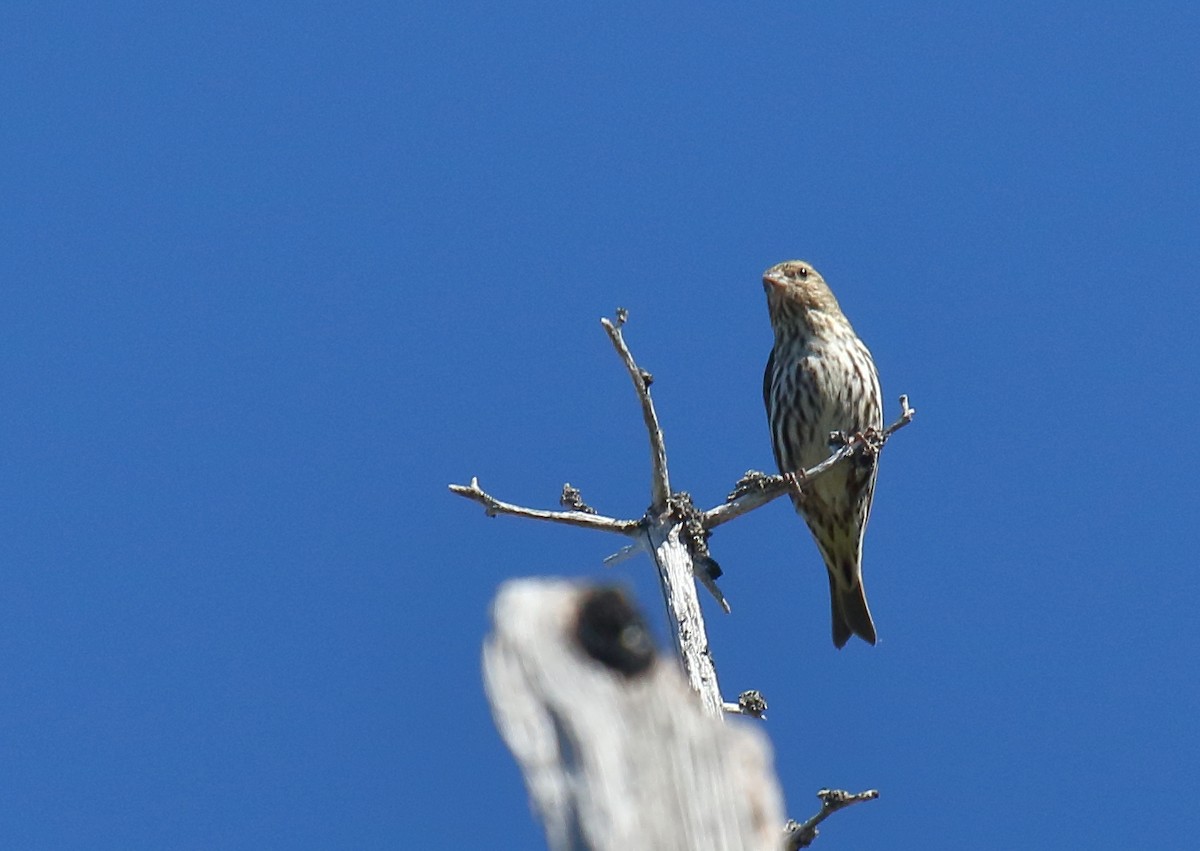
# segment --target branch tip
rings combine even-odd
[[[821,789],[817,794],[822,803],[822,810],[802,824],[790,819],[785,827],[785,848],[789,851],[808,847],[815,840],[819,833],[817,826],[835,812],[856,803],[876,799],[880,796],[878,790],[869,790],[858,793],[852,793],[842,790]]]
[[[472,477],[470,485],[466,486],[454,484],[449,485],[449,489],[454,493],[478,503],[484,507],[487,516],[510,515],[615,533],[633,537],[640,533],[641,520],[621,520],[600,515],[593,510],[589,512],[582,509],[563,511],[548,511],[521,506],[500,501],[482,489],[476,477]]]
[[[736,703],[725,702],[722,706],[723,710],[729,714],[745,715],[766,721],[767,702],[759,690],[749,690],[741,693]]]
[[[664,508],[671,493],[668,473],[664,438],[649,390],[654,376],[638,366],[620,331],[629,315],[625,308],[618,308],[615,322],[606,318],[601,320],[613,346],[629,374],[640,403],[651,452],[651,509],[660,513]]]
[[[600,321],[603,326],[611,332],[622,328],[628,319],[628,309],[618,306],[615,311],[613,320],[603,316]]]

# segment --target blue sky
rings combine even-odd
[[[1199,11],[1191,4],[1034,3],[506,4],[320,4],[8,4],[0,15],[0,319],[4,391],[0,619],[0,846],[10,848],[538,848],[543,843],[515,767],[493,729],[479,680],[479,650],[497,583],[527,574],[620,580],[661,620],[648,562],[601,568],[614,539],[483,514],[445,489],[474,475],[500,498],[551,508],[565,480],[606,514],[638,517],[648,500],[647,455],[633,391],[596,320],[626,306],[633,352],[652,373],[675,485],[714,505],[743,471],[772,463],[759,383],[770,340],[760,272],[793,256],[817,265],[875,355],[890,408],[908,392],[919,416],[885,451],[864,563],[881,644],[831,647],[824,571],[801,523],[779,502],[720,530],[711,542],[734,614],[707,613],[724,690],[762,689],[789,813],[806,818],[821,786],[881,789],[882,798],[829,821],[820,848],[1186,848],[1200,830],[1194,793],[1200,753],[1196,403],[1200,187]]]

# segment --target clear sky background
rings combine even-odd
[[[500,498],[551,508],[565,480],[608,515],[639,517],[648,500],[647,451],[633,391],[597,320],[624,305],[633,352],[652,373],[675,485],[711,507],[746,469],[771,466],[760,379],[771,338],[759,276],[772,263],[801,256],[820,268],[877,360],[889,409],[907,392],[919,415],[885,450],[864,565],[881,643],[832,648],[825,574],[803,525],[781,501],[721,529],[712,541],[733,615],[706,608],[724,690],[762,689],[789,814],[810,816],[819,787],[880,788],[883,797],[829,821],[820,848],[1189,848],[1200,831],[1197,388],[1200,245],[1200,13],[1194,3],[1018,3],[390,3],[314,4],[8,3],[0,13],[0,328],[3,400],[0,555],[0,848],[538,848],[544,844],[516,768],[491,724],[478,669],[489,601],[502,580],[531,574],[620,580],[632,586],[664,636],[648,560],[601,568],[618,539],[484,514],[445,489],[474,475]]]

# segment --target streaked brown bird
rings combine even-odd
[[[764,398],[776,462],[781,474],[805,470],[827,458],[831,452],[831,432],[849,435],[883,427],[881,391],[872,356],[854,331],[822,276],[806,261],[788,261],[769,268],[763,278],[775,341],[764,374]],[[864,592],[861,564],[862,544],[874,493],[878,460],[872,453],[857,453],[816,478],[792,499],[796,510],[804,518],[823,557],[829,575],[833,643],[841,649],[853,633],[873,645],[878,640]]]

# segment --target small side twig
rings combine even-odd
[[[785,827],[785,849],[789,851],[809,847],[818,835],[817,826],[832,814],[853,804],[879,798],[878,790],[869,790],[856,794],[841,790],[822,789],[817,793],[822,802],[821,811],[801,824],[789,819]]]
[[[648,388],[653,379],[648,372],[639,368],[623,338],[621,329],[627,318],[627,310],[618,308],[615,322],[603,317],[601,323],[625,366],[635,387],[641,405],[643,417],[649,439],[651,459],[651,513],[658,513],[664,509],[671,494],[664,438]]]
[[[761,692],[757,690],[748,690],[740,694],[737,703],[725,702],[722,707],[726,713],[731,714],[744,715],[757,718],[761,720],[766,720],[767,703]]]
[[[915,409],[911,408],[907,394],[903,394],[898,398],[902,409],[900,417],[892,424],[884,430],[884,441],[901,428],[911,423],[916,413]]]
[[[603,559],[603,564],[607,567],[612,567],[632,558],[645,552],[645,543],[640,541],[638,543],[626,545],[616,552],[611,554]]]
[[[565,483],[559,500],[562,507],[572,511],[578,511],[594,515],[598,513],[595,509],[583,501],[580,489],[574,487],[569,483]]]
[[[477,478],[473,477],[469,486],[457,485],[449,485],[450,491],[483,505],[488,516],[508,515],[552,522],[624,535],[630,537],[639,535],[643,522],[639,520],[620,520],[582,511],[548,511],[528,508],[500,501],[481,489]]]

